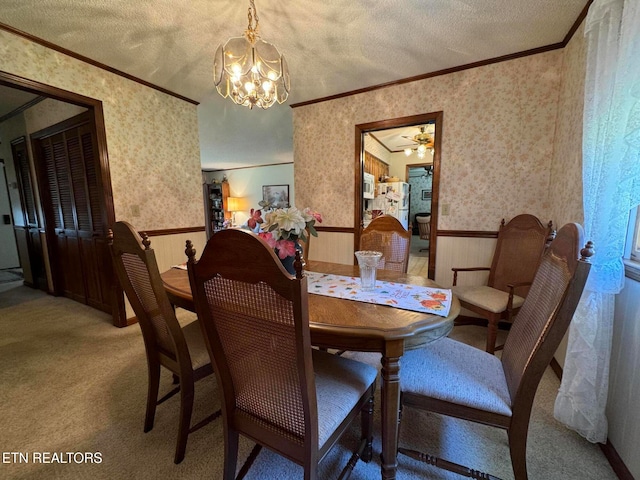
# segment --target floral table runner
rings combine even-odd
[[[360,278],[306,271],[309,293],[389,306],[406,310],[428,313],[446,317],[449,313],[451,305],[452,293],[449,289],[434,288],[400,283],[382,281],[378,280],[374,291],[365,292],[361,290]]]

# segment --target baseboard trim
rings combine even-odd
[[[603,453],[609,462],[616,475],[619,480],[635,480],[633,476],[616,450],[607,438],[607,442],[604,444],[599,444],[600,447]]]
[[[635,480],[633,476],[616,450],[609,440],[604,444],[600,443],[598,444],[605,457],[614,471],[614,472],[619,480]],[[550,366],[553,371],[560,380],[562,379],[563,370],[559,363],[554,357],[550,362]]]
[[[132,317],[126,319],[126,326],[129,326],[138,323],[137,315]]]

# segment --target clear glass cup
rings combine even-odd
[[[382,252],[372,251],[356,251],[355,254],[357,258],[360,272],[361,284],[361,289],[364,291],[374,291],[376,284],[376,278],[378,262],[382,256]]]

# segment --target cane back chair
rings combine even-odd
[[[377,267],[381,269],[400,271],[406,273],[408,268],[411,236],[410,232],[404,229],[402,225],[395,217],[387,215],[384,215],[374,218],[369,225],[364,230],[361,235],[359,245],[359,250],[372,250],[384,253]]]
[[[318,479],[318,464],[357,416],[361,413],[362,435],[358,453],[366,462],[371,458],[373,395],[375,388],[376,369],[367,365],[311,348],[308,309],[307,279],[302,274],[300,252],[296,253],[296,276],[289,275],[272,249],[255,233],[239,230],[226,230],[218,233],[209,240],[200,259],[196,262],[194,248],[187,241],[188,271],[195,303],[221,390],[225,440],[224,479],[231,480],[235,477],[239,436],[243,435],[304,467],[304,479]],[[355,458],[343,471],[343,475],[348,475],[356,462]]]
[[[516,480],[527,480],[526,443],[533,400],[540,381],[570,323],[582,293],[590,268],[589,259],[593,254],[593,245],[590,241],[582,250],[582,228],[577,224],[568,224],[559,230],[558,235],[544,254],[528,294],[506,340],[501,359],[466,344],[445,337],[421,349],[408,351],[402,358],[401,379],[401,405],[411,407],[501,428],[507,430],[512,466]],[[421,461],[473,478],[492,479],[496,477],[426,454],[400,447],[399,452]]]
[[[154,251],[150,247],[150,241],[144,232],[141,238],[133,227],[126,222],[116,222],[109,232],[109,244],[115,269],[119,280],[134,311],[141,329],[146,351],[148,370],[148,388],[144,432],[148,432],[153,428],[156,406],[179,392],[181,397],[178,436],[174,460],[176,464],[184,460],[188,434],[203,426],[221,414],[220,410],[191,428],[191,420],[193,408],[195,382],[213,373],[212,367],[200,328],[196,320],[181,328],[164,289],[156,261]],[[158,400],[161,366],[171,372],[180,385]]]
[[[510,322],[523,304],[545,248],[552,239],[554,234],[551,221],[545,227],[534,215],[520,214],[507,223],[502,219],[491,267],[453,268],[453,292],[459,299],[461,306],[479,315],[488,322],[486,345],[486,351],[493,354],[496,349],[496,340],[498,324],[502,320]],[[458,272],[489,271],[487,285],[457,286]],[[456,321],[456,325],[464,324],[465,318],[463,317]],[[476,322],[467,317],[466,321]]]

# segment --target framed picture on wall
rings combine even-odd
[[[421,193],[421,199],[424,200],[431,200],[432,195],[432,191],[430,190],[422,190]]]
[[[268,204],[269,204],[271,208],[289,208],[289,185],[263,185],[262,188],[263,201]]]

